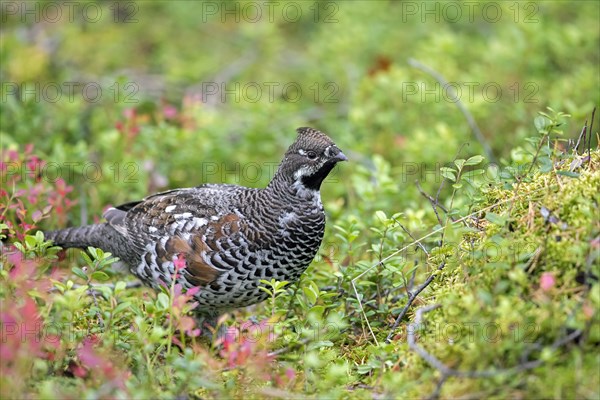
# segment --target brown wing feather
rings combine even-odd
[[[173,236],[168,239],[162,247],[159,241],[156,246],[157,262],[161,264],[165,262],[170,261],[181,255],[185,260],[186,265],[184,274],[188,282],[194,286],[203,286],[208,285],[216,280],[225,271],[214,266],[207,262],[214,253],[221,251],[222,241],[233,235],[238,234],[241,229],[241,220],[236,214],[225,214],[216,220],[212,220],[205,225],[197,229],[190,231],[189,239],[185,239],[178,235]]]
[[[205,262],[200,253],[202,247],[207,248],[206,244],[197,240],[197,235],[194,239],[193,244],[178,236],[174,236],[165,243],[165,253],[162,259],[158,259],[161,263],[165,261],[170,261],[175,257],[179,255],[183,255],[186,265],[185,269],[187,272],[186,277],[190,284],[197,286],[202,286],[207,285],[217,279],[222,272],[213,267]],[[200,247],[197,246],[199,242]]]
[[[211,256],[220,251],[227,238],[239,234],[246,236],[247,230],[237,214],[231,213],[219,215],[215,207],[208,204],[210,200],[189,189],[181,189],[152,195],[137,203],[128,203],[122,208],[111,208],[105,214],[106,220],[118,230],[128,236],[140,252],[144,252],[149,239],[155,242],[156,261],[160,266],[165,262],[170,262],[180,255],[184,257],[186,264],[184,275],[188,282],[195,286],[205,286],[213,282],[225,271],[210,264]],[[205,220],[190,229],[184,228],[187,221],[191,221],[195,218]],[[157,239],[165,236],[170,236],[166,242]],[[189,235],[189,240],[182,237],[184,233]],[[178,229],[171,231],[175,223]]]

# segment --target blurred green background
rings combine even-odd
[[[383,155],[410,192],[414,178],[425,179],[435,168],[452,160],[461,145],[468,144],[467,153],[477,154],[483,151],[447,88],[440,85],[431,75],[408,64],[411,57],[437,71],[457,90],[461,101],[472,114],[497,159],[509,156],[510,150],[531,132],[533,115],[549,106],[572,114],[577,127],[581,125],[599,99],[599,2],[483,2],[479,3],[391,1],[316,2],[246,2],[126,1],[122,2],[2,2],[1,72],[2,76],[2,147],[34,142],[37,150],[61,165],[72,162],[80,185],[92,184],[83,191],[100,191],[91,201],[94,210],[166,187],[195,185],[207,181],[227,181],[255,186],[264,185],[298,126],[313,126],[328,132],[356,165],[374,169],[372,154]],[[242,167],[253,161],[261,163],[258,169],[243,174]],[[122,189],[106,191],[105,184]],[[99,166],[84,168],[91,161]]]

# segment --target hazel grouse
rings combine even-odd
[[[170,285],[175,274],[175,261],[184,260],[186,264],[175,280],[185,288],[200,287],[195,297],[199,314],[213,321],[219,315],[229,309],[247,306],[263,301],[269,296],[259,288],[261,278],[296,282],[316,255],[324,234],[325,216],[320,197],[320,185],[338,162],[348,160],[343,152],[322,132],[309,128],[298,128],[298,138],[288,149],[276,173],[266,188],[258,189],[226,184],[205,184],[197,187],[172,190],[152,195],[140,201],[128,203],[106,210],[104,223],[45,232],[46,238],[65,248],[94,246],[110,252],[121,259],[143,283],[156,289],[162,285]]]

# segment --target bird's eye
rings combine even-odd
[[[308,151],[306,154],[307,158],[311,160],[315,160],[317,158],[317,154],[313,151]]]

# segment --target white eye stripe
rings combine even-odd
[[[315,151],[309,150],[307,151],[303,149],[299,149],[298,151],[298,155],[299,154],[313,160],[317,158],[317,154]]]

